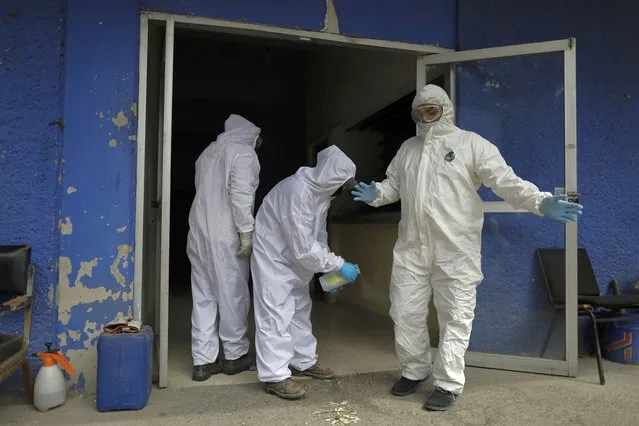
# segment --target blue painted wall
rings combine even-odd
[[[39,350],[45,341],[55,341],[57,264],[59,247],[58,224],[60,205],[60,184],[62,133],[60,127],[51,123],[63,117],[63,69],[65,0],[33,0],[26,6],[21,0],[8,0],[0,2],[0,218],[0,244],[32,244],[32,262],[36,264],[35,293],[31,350]],[[20,314],[0,319],[0,332],[23,330]],[[19,388],[21,382],[13,376],[3,388]]]
[[[458,0],[458,48],[467,49],[577,37],[578,183],[586,209],[580,227],[580,245],[588,249],[600,285],[605,292],[611,278],[621,279],[626,291],[630,291],[637,276],[636,213],[639,203],[635,189],[639,151],[636,145],[639,88],[635,75],[639,62],[636,46],[636,17],[639,7],[628,1],[611,1],[605,5],[591,0],[516,2],[492,0]],[[553,191],[555,186],[563,186],[563,70],[561,53],[463,65],[460,74],[460,122],[463,127],[477,131],[496,143],[519,175],[536,183],[544,190]],[[484,270],[486,279],[479,291],[477,316],[471,348],[506,353],[536,353],[549,324],[548,303],[541,282],[535,281],[533,250],[538,247],[563,246],[563,228],[532,216],[487,215],[484,233]],[[556,338],[551,352],[556,356],[562,356],[559,345],[564,339]],[[582,345],[590,342],[590,334],[582,335]],[[494,320],[496,311],[501,320]],[[495,198],[484,192],[485,198]]]

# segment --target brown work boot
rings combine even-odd
[[[289,368],[294,376],[307,376],[315,379],[322,380],[330,380],[335,378],[335,373],[331,370],[326,368],[322,368],[317,364],[312,367],[306,370],[302,371],[290,366]]]
[[[289,378],[282,381],[271,383],[266,383],[265,387],[265,391],[268,393],[273,394],[281,398],[289,400],[298,400],[304,397],[306,392],[302,386],[298,383]]]

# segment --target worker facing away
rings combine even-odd
[[[381,183],[359,184],[352,193],[354,200],[378,207],[401,200],[401,215],[395,247],[390,289],[391,315],[395,325],[396,352],[402,367],[402,378],[392,387],[392,393],[399,396],[412,394],[431,372],[431,363],[435,389],[423,407],[429,410],[444,411],[451,407],[465,386],[464,358],[469,342],[476,301],[476,290],[483,278],[481,267],[481,233],[484,216],[481,199],[477,192],[482,183],[515,208],[522,209],[560,222],[577,221],[582,212],[582,206],[541,191],[534,185],[518,177],[505,161],[496,146],[478,135],[455,127],[453,105],[444,90],[434,85],[428,85],[417,93],[412,106],[412,116],[418,127],[418,136],[404,142],[387,169],[385,180]],[[437,353],[432,364],[427,321],[429,302],[432,295],[440,326],[440,340]]]
[[[316,167],[302,167],[293,175],[280,182],[268,193],[257,213],[251,267],[253,281],[258,379],[265,384],[266,391],[285,399],[299,399],[305,395],[304,387],[290,378],[292,374],[327,380],[334,378],[334,374],[331,370],[320,367],[317,363],[316,347],[317,343],[312,331],[310,315],[312,303],[309,292],[309,283],[315,274],[338,271],[349,281],[355,280],[359,273],[358,266],[347,262],[329,250],[327,238],[327,216],[331,201],[342,189],[353,190],[356,165],[337,146],[331,146],[319,152]]]
[[[225,131],[203,151],[195,163],[195,181],[196,193],[190,212],[187,251],[192,267],[191,278],[193,303],[192,318],[192,352],[194,367],[192,377],[193,381],[203,381],[217,373],[235,374],[248,369],[251,364],[248,356],[247,319],[249,307],[249,263],[254,225],[253,209],[255,193],[259,183],[260,164],[255,150],[261,144],[260,129],[240,115],[230,115],[225,124]],[[223,346],[225,362],[218,360],[220,339]],[[219,312],[219,326],[215,321]]]

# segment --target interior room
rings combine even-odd
[[[194,165],[197,158],[222,130],[224,121],[231,112],[243,115],[261,128],[264,142],[258,151],[261,166],[260,185],[256,195],[256,211],[265,195],[280,180],[292,174],[301,166],[314,165],[316,153],[327,145],[336,144],[356,162],[358,180],[383,179],[385,170],[401,143],[414,134],[415,128],[408,113],[415,90],[415,54],[368,50],[224,34],[188,29],[177,29],[175,36],[171,173],[169,364],[168,381],[170,387],[200,385],[191,381],[190,326],[191,301],[190,280],[190,265],[185,249],[188,230],[188,215],[194,195]],[[392,335],[392,324],[388,316],[388,282],[392,252],[377,252],[374,260],[385,264],[384,268],[375,270],[375,280],[367,279],[367,290],[362,290],[363,278],[337,296],[327,297],[316,280],[309,288],[314,299],[313,322],[321,363],[341,374],[391,370],[397,368]],[[399,203],[371,213],[367,206],[354,204],[345,193],[333,202],[329,224],[329,240],[335,240],[332,223],[373,215],[382,227],[395,228],[399,212]],[[234,376],[215,376],[202,384],[224,384],[256,381],[255,372],[250,371]],[[250,313],[251,339],[253,335],[254,321]],[[392,231],[384,233],[383,238],[392,238]],[[368,354],[365,360],[358,356],[364,351]],[[442,76],[436,82],[446,84]]]

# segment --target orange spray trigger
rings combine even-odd
[[[51,367],[57,362],[69,375],[73,375],[73,369],[69,361],[59,352],[40,352],[35,355],[42,360],[45,367]]]

